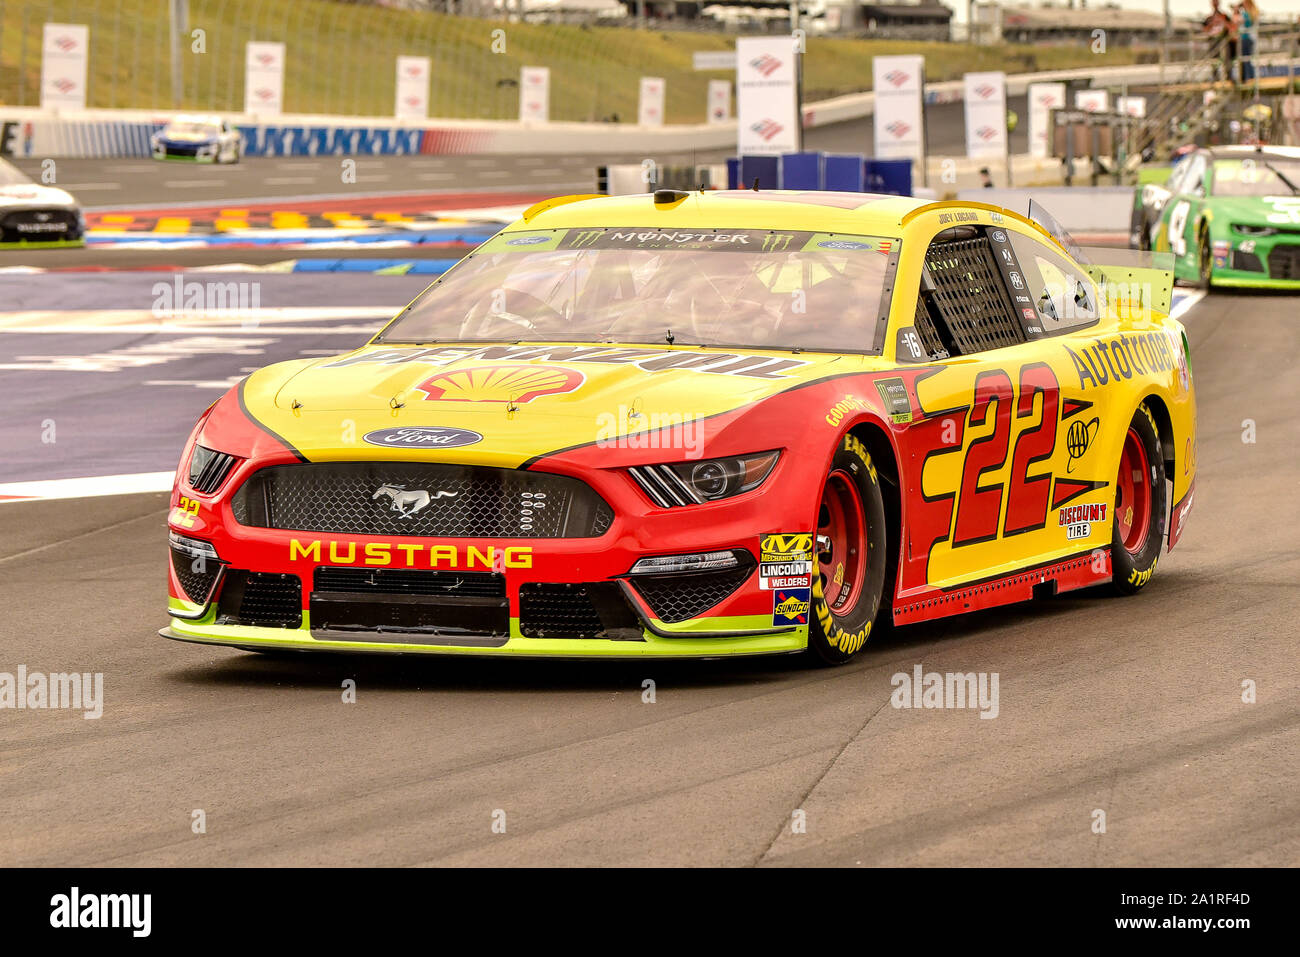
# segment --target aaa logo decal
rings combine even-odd
[[[1067,468],[1067,473],[1072,473],[1075,462],[1083,456],[1088,450],[1099,429],[1099,418],[1095,417],[1085,424],[1082,420],[1075,420],[1069,427],[1066,438],[1066,447],[1068,455]]]
[[[426,400],[475,402],[527,403],[540,396],[571,393],[581,386],[586,378],[582,372],[567,367],[518,364],[466,368],[442,372],[422,382],[415,388],[425,393]]]

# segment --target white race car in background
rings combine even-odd
[[[151,151],[154,159],[220,163],[238,163],[242,148],[242,135],[229,121],[216,116],[179,116],[174,118],[160,131],[151,136]]]
[[[85,241],[85,228],[83,215],[74,197],[64,190],[36,183],[4,159],[0,159],[0,248],[23,247],[83,246]]]

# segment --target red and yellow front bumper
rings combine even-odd
[[[623,469],[567,468],[609,504],[613,516],[602,534],[581,538],[448,538],[293,531],[240,524],[231,495],[271,463],[240,461],[215,496],[201,496],[182,484],[173,495],[168,627],[159,633],[168,638],[244,648],[428,654],[560,657],[717,657],[795,652],[807,647],[808,613],[801,590],[780,589],[759,574],[765,539],[772,533],[807,536],[813,494],[791,495],[788,480],[804,470],[787,457],[763,487],[730,500],[667,510],[652,504]],[[634,573],[638,560],[682,555],[714,555],[708,568],[662,573]],[[802,522],[777,524],[773,516],[800,514]],[[330,463],[286,462],[287,467],[329,467]]]

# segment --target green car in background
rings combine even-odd
[[[1149,183],[1136,188],[1130,239],[1134,247],[1174,254],[1174,278],[1206,286],[1261,287],[1300,289],[1300,148],[1269,146],[1225,146],[1197,150],[1177,164],[1164,184]]]

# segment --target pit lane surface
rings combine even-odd
[[[0,671],[103,671],[106,701],[99,721],[64,711],[0,711],[0,864],[835,864],[1286,865],[1300,859],[1300,676],[1295,650],[1300,607],[1300,535],[1297,531],[1300,339],[1293,298],[1214,296],[1192,308],[1187,321],[1201,413],[1197,501],[1186,536],[1137,598],[1077,595],[883,633],[845,669],[812,671],[787,658],[734,662],[621,664],[317,657],[278,659],[157,639],[165,598],[165,494],[0,504]],[[127,408],[82,455],[82,474],[93,474],[107,444],[131,448],[183,413],[160,401],[143,410],[133,378],[81,373],[86,385],[64,392],[70,414],[90,403]],[[999,673],[999,716],[982,721],[975,711],[898,710],[889,705],[892,674],[924,671]],[[6,403],[22,399],[23,372],[0,372]],[[356,704],[341,702],[344,679],[357,681]],[[1242,681],[1256,682],[1258,703],[1242,703]],[[192,812],[206,812],[206,834],[191,833]],[[86,352],[94,343],[63,338],[65,352]],[[796,809],[805,812],[806,833],[791,832]],[[655,681],[655,704],[642,701],[644,680]],[[1106,833],[1094,833],[1095,810],[1105,811]],[[492,832],[496,811],[505,812],[506,833]],[[250,360],[231,356],[224,371],[232,374]],[[1245,419],[1253,422],[1255,443],[1242,442]],[[6,434],[4,456],[22,452]]]

